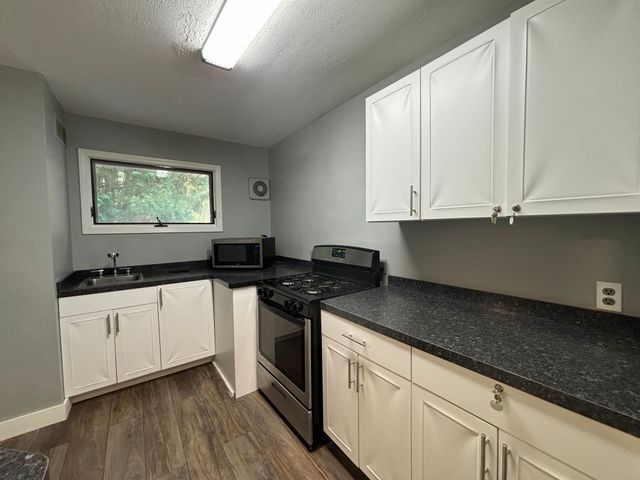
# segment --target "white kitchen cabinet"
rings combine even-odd
[[[640,211],[640,63],[640,2],[633,0],[537,0],[512,14],[511,20],[511,76],[508,192],[509,200],[508,211],[515,205],[519,205],[522,214],[537,215]]]
[[[214,325],[212,288],[209,280],[199,281],[169,284],[158,287],[158,294],[160,337],[162,364],[163,369],[172,367],[214,355]]]
[[[358,394],[355,383],[355,372],[358,354],[323,335],[322,339],[323,351],[323,414],[324,429],[328,436],[332,439],[354,464],[358,465],[359,461],[358,402]]]
[[[161,370],[160,348],[157,303],[147,304],[114,310],[114,330],[117,367],[117,377],[119,383]]]
[[[422,162],[421,173],[421,219],[490,217],[494,208],[504,209],[506,200],[506,174],[508,119],[509,59],[509,21],[506,20],[433,61],[421,69]]]
[[[594,480],[594,477],[588,476],[579,471],[505,432],[500,431],[499,435],[500,449],[500,472],[504,472],[501,477],[510,480]]]
[[[255,286],[251,286],[231,289],[218,281],[213,281],[214,307],[215,343],[215,356],[214,365],[232,393],[238,398],[257,390],[257,373],[256,369],[257,355],[257,295]]]
[[[361,357],[357,365],[360,370],[358,377],[359,383],[358,404],[359,444],[359,467],[371,480],[411,479],[411,382],[376,364]]]
[[[420,72],[416,71],[374,94],[366,99],[366,221],[376,221],[419,220],[420,214]]]
[[[405,374],[411,371],[404,369],[405,357],[410,360],[409,346],[402,350],[396,341],[388,338],[323,311],[322,316],[324,430],[339,448],[372,480],[410,479],[411,472],[411,382],[398,372],[385,368],[381,364],[392,365]],[[375,357],[375,362],[364,355]]]
[[[112,311],[108,310],[65,317],[61,318],[60,326],[65,396],[69,397],[114,384],[117,380],[115,346]]]
[[[492,425],[418,386],[413,384],[412,431],[412,479],[417,480],[439,480],[445,478],[449,480],[487,480],[497,478],[497,459],[498,429]]]

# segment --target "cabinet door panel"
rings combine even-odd
[[[162,368],[167,368],[210,356],[214,354],[213,303],[211,284],[208,280],[165,285],[158,287],[159,299],[159,310]]]
[[[494,206],[504,204],[506,174],[509,29],[506,20],[432,62],[421,69],[422,107],[422,218],[489,217]]]
[[[63,359],[63,364],[65,395],[69,397],[114,384],[116,380],[116,366],[114,337],[111,310],[61,318],[61,347]]]
[[[506,459],[507,465],[507,475],[509,480],[595,480],[595,478],[586,475],[566,464],[550,456],[528,444],[500,430],[499,439],[502,452],[502,445],[507,445],[507,451]],[[501,453],[500,460],[500,468],[502,472],[505,456]]]
[[[359,420],[360,468],[369,478],[376,480],[411,479],[411,382],[376,364],[360,357]]]
[[[322,336],[323,354],[323,415],[324,431],[347,456],[353,462],[358,466],[358,395],[355,389],[355,363],[357,359],[357,354],[325,336]]]
[[[497,478],[497,449],[498,429],[428,391],[413,384],[412,440],[413,458],[413,480],[437,480],[445,478],[449,480],[487,480]],[[484,441],[484,473],[482,470],[482,445]]]
[[[367,221],[419,220],[420,165],[420,72],[416,71],[366,99],[366,143]]]
[[[512,122],[509,189],[510,204],[521,204],[523,214],[595,213],[623,211],[640,211],[640,63],[640,3],[634,0],[615,0],[604,2],[597,0],[538,0],[515,12],[512,18]]]
[[[161,366],[160,355],[160,342],[158,324],[157,304],[151,304],[119,309],[114,311],[115,319],[115,334],[118,382],[122,382],[160,370]]]

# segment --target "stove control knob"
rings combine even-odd
[[[285,310],[288,311],[292,311],[292,307],[293,301],[291,300],[286,300],[283,305]]]
[[[296,301],[292,302],[292,311],[295,313],[300,313],[303,309],[303,304],[300,302],[294,302]]]
[[[268,298],[272,298],[274,295],[274,290],[268,288],[267,287],[266,292]]]

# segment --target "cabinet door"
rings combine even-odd
[[[371,480],[411,479],[411,382],[376,364],[360,357],[359,367],[359,420],[360,468]]]
[[[421,69],[422,161],[422,202],[421,215],[423,219],[473,217],[490,217],[494,207],[501,206],[504,210],[506,199],[506,174],[508,98],[509,24],[506,20],[432,62]]]
[[[116,383],[116,363],[112,313],[111,310],[60,318],[61,332],[61,344],[65,392],[65,396],[69,397],[100,388]]]
[[[160,355],[160,343],[158,323],[157,303],[114,310],[114,331],[115,335],[118,383],[128,380],[160,370],[161,366]]]
[[[420,213],[420,72],[416,71],[366,99],[366,220],[371,221],[419,220]]]
[[[497,478],[497,452],[498,432],[497,428],[424,389],[413,384],[412,436],[412,468],[414,480],[439,480],[445,478],[449,480],[488,480]]]
[[[162,365],[163,369],[179,365],[210,356],[214,354],[213,302],[211,284],[209,280],[189,282],[164,285],[158,288],[159,316]]]
[[[503,472],[501,478],[511,480],[594,480],[594,478],[586,475],[558,460],[504,432],[500,431],[499,435],[500,449],[500,471]]]
[[[509,175],[508,181],[509,209],[516,204],[521,206],[521,213],[535,215],[640,211],[640,73],[640,3],[636,0],[537,0],[514,13],[511,18],[511,93]]]
[[[355,384],[355,367],[358,355],[327,337],[322,336],[323,354],[323,422],[324,431],[347,456],[351,461],[358,465],[358,395]]]

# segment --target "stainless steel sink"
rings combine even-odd
[[[143,275],[140,273],[134,273],[132,274],[113,276],[91,277],[86,279],[78,285],[78,288],[96,287],[112,285],[116,285],[132,283],[138,282],[143,280]]]

